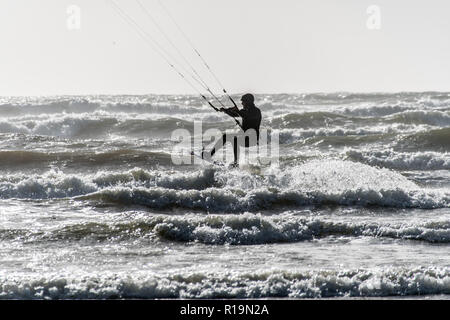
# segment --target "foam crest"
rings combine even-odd
[[[450,169],[450,154],[446,152],[445,153],[429,152],[416,152],[406,153],[396,152],[392,150],[378,151],[360,151],[351,149],[346,151],[346,156],[350,159],[368,164],[372,166],[379,166],[392,169],[403,170],[446,170]]]
[[[120,204],[135,205],[142,205],[157,209],[168,209],[179,208],[201,210],[212,212],[231,212],[254,211],[279,208],[289,206],[293,207],[311,205],[378,206],[404,208],[440,208],[450,206],[450,194],[444,190],[422,190],[406,178],[399,174],[387,169],[378,169],[363,164],[337,160],[314,160],[295,167],[279,169],[270,167],[263,175],[256,175],[238,170],[230,171],[216,171],[214,179],[220,184],[221,188],[213,186],[203,190],[180,190],[158,186],[154,188],[130,187],[117,187],[104,189],[98,192],[79,198],[81,199]]]
[[[196,242],[208,245],[260,245],[264,244],[301,242],[330,237],[349,238],[355,238],[366,237],[421,241],[429,243],[450,243],[450,225],[448,220],[438,219],[417,223],[390,223],[376,222],[366,223],[347,221],[336,222],[326,218],[308,217],[301,217],[289,214],[266,216],[258,214],[245,213],[237,215],[201,215],[187,214],[183,216],[160,215],[134,219],[127,221],[122,220],[102,223],[91,222],[61,226],[45,232],[10,229],[0,229],[0,239],[5,240],[21,239],[25,241],[40,242],[63,240],[75,242],[77,241],[108,242],[114,243],[126,241],[153,241]]]
[[[84,176],[66,174],[61,171],[51,170],[41,175],[7,175],[0,178],[0,198],[41,199],[73,197],[101,191],[110,187],[114,188],[119,186],[123,188],[144,188],[144,190],[153,190],[150,188],[167,188],[171,190],[202,190],[213,186],[216,182],[214,175],[214,169],[209,168],[204,170],[187,173],[160,171],[147,171],[140,169],[133,169],[128,171],[115,173],[113,172],[100,172],[94,175],[82,175]]]
[[[295,129],[276,129],[271,131],[279,134],[279,142],[282,144],[287,144],[299,142],[306,143],[305,139],[313,139],[314,142],[324,137],[347,137],[347,141],[355,140],[363,138],[363,136],[378,135],[377,140],[381,141],[384,134],[388,139],[393,135],[408,132],[424,131],[427,128],[413,126],[409,127],[400,127],[393,125],[395,126],[363,127],[356,129],[350,129],[334,127],[311,130]]]
[[[5,199],[13,198],[28,199],[38,199],[61,198],[71,197],[91,193],[98,190],[94,184],[90,183],[75,175],[66,175],[60,172],[52,170],[42,175],[24,176],[9,176],[3,177],[0,181],[0,198]]]
[[[248,245],[305,241],[332,236],[343,237],[375,237],[423,241],[433,243],[450,243],[450,227],[448,221],[438,220],[439,221],[411,225],[403,224],[396,225],[392,224],[337,222],[313,218],[301,218],[293,216],[271,217],[264,217],[247,213],[242,215],[224,216],[210,216],[205,218],[196,216],[183,219],[172,217],[161,219],[159,223],[152,222],[154,232],[160,237],[166,240],[188,242],[198,242],[206,244],[217,244]]]
[[[213,186],[215,183],[214,175],[215,171],[213,168],[208,168],[203,170],[185,173],[181,172],[148,171],[140,169],[135,169],[125,172],[116,173],[106,172],[100,172],[94,177],[93,181],[97,186],[102,187],[116,186],[118,185],[131,187],[140,186],[148,188],[155,187],[161,187],[169,189],[182,190],[182,189],[189,190],[193,189],[200,190]]]
[[[125,205],[141,205],[161,210],[179,208],[216,212],[239,212],[313,205],[378,206],[406,208],[437,208],[448,207],[450,203],[450,194],[444,189],[422,190],[411,181],[399,174],[387,169],[378,169],[364,164],[338,160],[313,160],[296,166],[283,168],[269,167],[258,174],[245,170],[204,169],[191,172],[181,172],[162,170],[150,170],[134,169],[122,172],[99,172],[93,175],[72,175],[52,170],[40,175],[13,174],[4,176],[0,179],[0,198],[43,199],[80,196],[79,200],[88,200]]]
[[[450,126],[450,112],[434,111],[435,110],[430,111],[422,110],[416,110],[414,111],[408,111],[393,115],[388,118],[388,122],[398,122],[414,124],[425,124],[444,127]]]
[[[446,152],[450,151],[450,127],[432,130],[424,132],[419,132],[412,134],[408,135],[400,140],[395,147],[404,151],[433,151]]]
[[[132,274],[124,272],[90,273],[75,270],[70,273],[49,273],[24,276],[13,274],[2,274],[0,278],[0,297],[10,299],[113,299],[136,298],[263,298],[274,297],[297,298],[358,297],[409,296],[440,294],[450,294],[450,277],[449,270],[444,268],[380,268],[374,269],[321,270],[313,271],[257,270],[246,272],[212,272],[207,270],[185,271],[174,271],[169,273],[137,271]]]

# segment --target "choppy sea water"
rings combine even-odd
[[[202,121],[205,128],[233,129],[233,121],[203,105],[201,100],[191,96],[150,96],[0,97],[0,298],[28,299],[107,298],[257,298],[384,297],[389,296],[450,295],[450,93],[357,94],[258,95],[257,104],[263,112],[263,127],[280,134],[280,166],[244,166],[234,169],[203,164],[176,166],[170,158],[176,142],[171,139],[172,130],[183,128],[192,130],[194,121]]]

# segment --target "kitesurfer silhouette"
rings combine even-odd
[[[242,117],[242,124],[240,124],[242,131],[236,134],[223,134],[222,139],[219,139],[211,151],[202,151],[202,158],[210,157],[209,159],[221,148],[222,148],[227,141],[233,144],[234,158],[234,166],[238,165],[240,147],[245,147],[247,148],[259,144],[259,137],[261,121],[262,117],[260,109],[255,106],[255,97],[251,94],[246,94],[242,96],[241,101],[243,109],[240,109],[235,106],[231,108],[222,108],[218,110],[234,118]]]

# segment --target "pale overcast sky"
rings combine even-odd
[[[172,13],[230,92],[289,93],[343,91],[450,91],[450,0],[405,0],[161,0]],[[116,13],[108,0],[2,0],[0,4],[0,95],[94,94],[195,93]],[[193,53],[155,0],[141,0],[188,57]],[[160,37],[158,31],[134,0],[116,0],[130,15],[150,33]],[[71,4],[81,8],[80,30],[68,30],[67,23],[70,16],[66,10]],[[367,26],[369,15],[366,10],[371,4],[380,8],[380,30],[370,30]]]

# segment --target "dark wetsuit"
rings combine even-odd
[[[241,127],[244,132],[252,129],[256,131],[256,136],[257,140],[256,143],[259,143],[260,130],[260,126],[262,117],[260,109],[255,106],[251,106],[240,110],[238,108],[234,107],[227,109],[222,109],[222,111],[234,118],[238,117],[242,117],[242,123]],[[239,156],[239,151],[238,136],[232,136],[232,141],[234,152],[234,156],[235,164],[238,160]],[[227,134],[223,134],[221,142],[220,139],[210,153],[211,157],[215,154],[216,150],[222,147],[227,141]],[[249,136],[245,136],[245,147],[249,147],[253,145],[251,145]]]
[[[226,108],[224,112],[233,117],[240,117],[243,119],[242,124],[242,128],[245,133],[248,129],[253,129],[256,131],[258,142],[259,140],[259,131],[262,117],[260,109],[259,110],[256,106],[252,106],[254,107],[245,108],[241,110],[235,107],[227,109]]]

